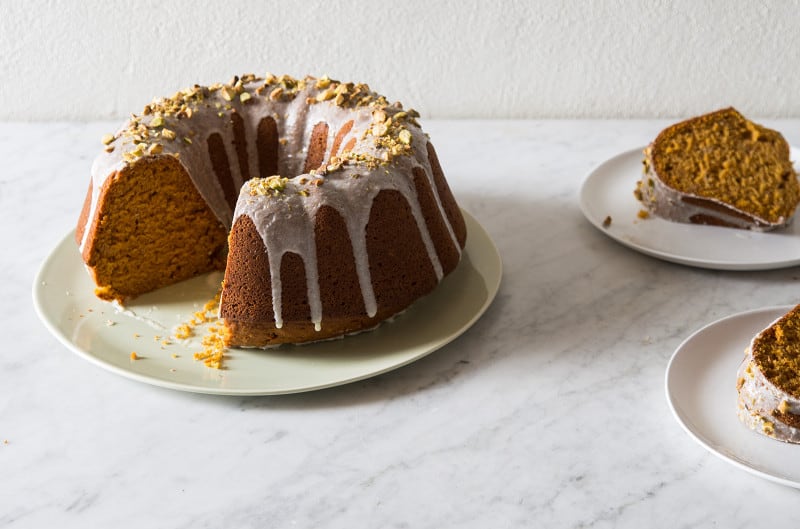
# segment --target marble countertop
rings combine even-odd
[[[596,164],[624,150],[642,146],[668,123],[664,121],[430,121],[426,124],[456,197],[490,233],[504,261],[504,279],[493,305],[469,331],[439,351],[415,363],[371,379],[312,393],[265,397],[225,397],[183,393],[135,382],[98,368],[68,351],[39,322],[31,304],[31,285],[40,263],[76,222],[101,135],[116,126],[109,123],[0,124],[0,208],[5,292],[0,307],[6,344],[0,356],[0,526],[10,529],[36,527],[216,527],[409,527],[750,527],[784,526],[800,509],[800,492],[750,475],[711,455],[686,435],[671,415],[664,394],[664,371],[679,342],[704,324],[743,310],[798,302],[800,269],[732,273],[697,269],[656,260],[616,244],[584,220],[576,199],[582,179]],[[800,121],[766,121],[800,145]]]

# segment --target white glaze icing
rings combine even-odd
[[[427,152],[427,135],[412,122],[404,122],[404,126],[411,134],[411,153],[391,157],[390,162],[371,170],[362,163],[346,164],[324,176],[324,193],[309,192],[307,196],[299,195],[299,191],[309,189],[316,175],[302,174],[313,129],[320,121],[328,124],[324,161],[329,159],[334,138],[346,122],[353,121],[353,126],[341,140],[340,151],[352,138],[356,140],[351,153],[378,160],[385,156],[386,149],[377,145],[368,133],[373,121],[371,106],[340,108],[332,100],[311,104],[307,102],[322,92],[311,80],[289,100],[273,100],[257,93],[261,80],[245,83],[243,89],[252,96],[247,102],[241,102],[238,96],[229,101],[223,98],[221,89],[211,93],[201,101],[193,104],[192,118],[169,118],[166,126],[178,136],[172,141],[158,140],[164,151],[156,156],[176,155],[200,193],[223,225],[229,230],[239,216],[246,215],[252,219],[264,243],[269,257],[275,325],[282,327],[281,305],[282,291],[280,268],[283,255],[289,251],[302,257],[305,268],[312,321],[317,331],[321,329],[323,318],[317,270],[316,250],[314,242],[314,221],[316,214],[324,204],[335,208],[345,221],[352,244],[358,278],[367,314],[372,317],[377,313],[377,305],[371,282],[365,236],[372,202],[381,190],[399,191],[408,202],[438,281],[443,277],[443,270],[424,219],[413,182],[412,171],[416,166],[423,169],[453,244],[460,254],[461,249],[438,194]],[[258,125],[264,117],[273,117],[280,138],[278,173],[291,178],[280,196],[252,196],[244,183],[234,142],[234,131],[230,114],[233,109],[243,118],[250,176],[269,177],[259,173],[256,139]],[[113,151],[99,156],[92,167],[92,200],[81,247],[83,251],[96,210],[99,194],[106,180],[127,165],[125,154],[136,150],[132,136],[117,133]],[[221,135],[235,186],[241,188],[235,211],[231,209],[211,164],[206,141],[213,134]],[[401,111],[401,106],[383,108],[387,115],[392,116]],[[150,125],[154,118],[152,114],[139,117],[141,124]]]

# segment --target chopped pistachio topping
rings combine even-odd
[[[335,93],[334,90],[329,88],[323,92],[320,92],[316,97],[316,101],[319,102],[325,101],[331,99],[335,97]]]
[[[328,164],[326,167],[326,172],[334,172],[340,169],[345,161],[335,156],[330,159]]]
[[[374,125],[371,130],[372,135],[377,136],[383,136],[387,134],[389,129],[388,125],[384,122],[385,123],[379,123]]]
[[[385,97],[372,91],[367,84],[336,81],[327,76],[296,79],[287,75],[276,76],[268,72],[263,78],[250,74],[234,77],[226,83],[217,83],[206,87],[198,85],[178,91],[170,97],[155,99],[145,107],[142,113],[147,119],[132,114],[126,128],[118,134],[126,140],[122,155],[125,160],[131,161],[147,154],[157,154],[163,152],[166,141],[176,140],[180,130],[182,142],[192,144],[191,134],[183,135],[187,127],[177,121],[190,118],[200,112],[215,113],[224,120],[238,103],[249,104],[257,97],[279,102],[289,102],[300,94],[309,105],[322,104],[335,105],[341,108],[362,109],[372,115],[372,124],[361,136],[362,140],[372,137],[376,151],[355,153],[346,149],[314,172],[319,176],[341,169],[345,164],[373,168],[390,163],[394,157],[405,155],[411,152],[413,135],[408,125],[418,126],[416,119],[420,114],[412,109],[404,110],[400,103],[389,103]],[[103,137],[103,144],[108,145],[115,141],[115,135],[109,134]],[[267,186],[271,194],[282,192],[283,188],[279,183],[277,188]],[[319,186],[324,180],[316,179],[312,183]],[[280,144],[286,145],[286,138],[279,138]]]
[[[283,94],[283,88],[279,87],[276,87],[270,92],[269,97],[270,100],[276,100],[280,99]]]
[[[250,196],[266,196],[271,195],[276,196],[284,191],[289,180],[278,175],[274,175],[266,178],[254,178],[248,182],[249,189],[248,189]]]
[[[232,87],[227,86],[223,86],[221,89],[220,93],[223,99],[227,101],[232,101],[234,94]]]
[[[406,145],[410,145],[412,140],[412,136],[409,130],[407,129],[402,129],[398,134],[398,138],[400,142]]]

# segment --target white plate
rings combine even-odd
[[[468,232],[467,245],[460,264],[430,295],[420,300],[393,321],[385,323],[375,330],[337,340],[299,346],[284,346],[270,350],[232,349],[227,353],[224,370],[209,369],[191,357],[201,348],[199,342],[161,344],[175,326],[186,321],[216,293],[222,275],[218,273],[206,275],[139,297],[127,306],[137,317],[116,311],[113,305],[101,301],[92,294],[94,286],[87,274],[71,234],[59,243],[43,264],[33,286],[34,303],[39,316],[51,332],[67,347],[84,358],[110,371],[140,381],[177,390],[228,395],[267,395],[309,391],[348,383],[380,374],[415,361],[445,345],[467,330],[487,309],[499,287],[503,268],[498,252],[485,230],[465,211]],[[140,359],[130,360],[130,352],[136,352]]]
[[[695,267],[725,270],[763,270],[800,265],[800,222],[794,222],[787,228],[765,233],[730,228],[679,223],[655,217],[642,220],[636,216],[643,207],[632,194],[642,173],[642,147],[618,155],[602,163],[587,176],[580,191],[580,207],[589,221],[604,233],[620,243],[645,254],[665,260]],[[604,228],[603,223],[608,216],[612,219],[610,226]],[[797,159],[798,151],[792,148],[792,158]]]
[[[791,306],[764,308],[738,314],[721,319],[700,329],[683,342],[674,353],[666,371],[666,397],[673,414],[687,433],[707,450],[738,467],[763,478],[800,489],[800,446],[781,442],[749,429],[737,418],[737,398],[736,383],[737,369],[753,336],[790,310]]]

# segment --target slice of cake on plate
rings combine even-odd
[[[677,123],[663,130],[645,150],[643,175],[634,193],[649,213],[672,221],[765,231],[786,226],[791,220],[800,199],[800,184],[790,158],[790,147],[780,133],[749,121],[733,108],[727,108]]]
[[[754,337],[739,368],[737,376],[738,404],[738,415],[741,421],[750,428],[778,440],[793,443],[800,443],[800,304]]]

